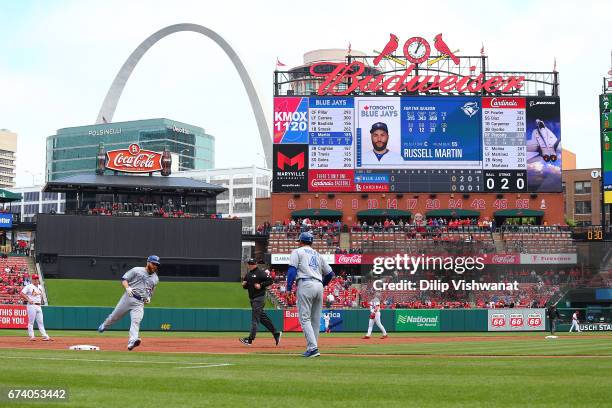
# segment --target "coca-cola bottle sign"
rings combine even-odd
[[[126,149],[120,149],[107,152],[107,161],[106,168],[116,171],[135,173],[148,173],[162,170],[162,154],[148,150],[141,149],[138,144],[132,144]]]

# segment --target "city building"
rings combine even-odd
[[[236,217],[242,219],[242,224],[244,232],[253,232],[256,227],[256,212],[255,199],[269,197],[270,195],[271,170],[255,166],[243,167],[205,170],[183,171],[172,175],[191,178],[222,186],[229,190],[217,195],[217,212],[225,217]]]
[[[347,49],[319,49],[306,52],[303,57],[303,64],[299,66],[289,69],[287,73],[290,87],[287,91],[287,95],[304,95],[316,92],[323,80],[313,80],[312,76],[310,72],[310,67],[315,63],[326,61],[333,63],[338,62],[344,62],[346,58]],[[363,75],[376,75],[380,73],[379,69],[372,67],[367,67]],[[358,59],[363,58],[368,54],[360,51],[352,50],[351,56]],[[324,72],[331,72],[334,68],[331,63],[320,68]],[[346,89],[346,84],[339,84],[339,89]]]
[[[6,129],[0,129],[0,188],[14,187],[16,174],[15,169],[15,165],[17,146],[17,134]]]
[[[565,198],[565,216],[567,220],[573,220],[578,226],[601,225],[602,214],[601,205],[601,183],[602,185],[600,169],[596,168],[590,169],[584,169],[564,170],[562,174],[563,187]]]
[[[94,173],[96,168],[96,156],[101,142],[106,151],[126,148],[133,143],[138,143],[141,148],[160,152],[167,148],[173,156],[173,164],[179,169],[188,169],[201,170],[213,168],[214,164],[215,142],[214,137],[206,133],[203,128],[164,118],[160,118],[82,126],[59,129],[56,135],[47,137],[45,181],[50,181],[81,173]]]
[[[20,222],[33,222],[35,214],[42,213],[64,213],[66,199],[64,193],[55,193],[43,192],[44,185],[35,185],[26,187],[10,188],[9,191],[23,195],[21,201],[18,201],[10,203],[11,213],[19,215]],[[8,204],[4,205],[8,208]]]

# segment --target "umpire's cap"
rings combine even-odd
[[[160,265],[160,260],[159,256],[155,255],[151,255],[147,258],[147,262],[150,263],[152,263],[158,265]]]
[[[382,122],[377,122],[372,125],[370,132],[371,133],[375,132],[377,130],[384,130],[387,134],[388,132],[388,128],[386,124]]]
[[[309,232],[302,232],[299,236],[299,237],[298,241],[309,244],[312,244],[314,239],[313,235]]]
[[[250,265],[256,265],[257,263],[255,259],[254,258],[251,258],[247,259],[246,263]]]

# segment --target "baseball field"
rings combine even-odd
[[[131,352],[125,351],[126,332],[115,332],[51,331],[54,342],[28,342],[23,331],[0,331],[0,388],[5,395],[8,389],[67,389],[68,400],[53,406],[96,407],[108,406],[127,407],[237,407],[241,406],[340,407],[368,406],[401,407],[573,407],[577,406],[608,407],[612,402],[612,335],[599,333],[560,334],[557,340],[545,340],[545,333],[392,333],[389,339],[362,340],[359,334],[322,334],[320,347],[322,354],[321,358],[306,359],[299,356],[305,345],[300,333],[284,334],[280,347],[275,347],[270,335],[262,332],[252,347],[242,346],[237,339],[241,333],[196,333],[144,332],[142,346]],[[42,403],[23,400],[10,402],[3,394],[0,406],[39,407]],[[101,351],[68,351],[67,347],[73,344],[89,344],[101,346]]]

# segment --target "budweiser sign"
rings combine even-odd
[[[147,150],[141,150],[137,144],[131,144],[128,149],[120,149],[106,152],[107,158],[106,168],[110,170],[133,173],[148,173],[162,170],[162,153],[159,153]]]
[[[335,257],[335,264],[361,264],[362,262],[362,255],[360,254],[336,254]]]
[[[396,75],[388,76],[384,74],[371,75],[372,70],[361,61],[352,61],[348,64],[325,61],[317,62],[310,67],[310,75],[323,78],[317,91],[318,95],[332,95],[339,96],[348,95],[355,92],[420,92],[439,91],[445,93],[479,93],[484,90],[489,93],[498,92],[507,93],[514,92],[522,88],[526,76],[508,76],[492,75],[487,77],[483,74],[466,76],[452,74],[444,76],[438,75],[418,75],[418,66],[426,62],[430,65],[440,60],[449,59],[459,67],[460,60],[442,38],[442,34],[435,35],[433,46],[440,56],[429,60],[432,48],[428,41],[421,37],[413,37],[404,42],[403,50],[404,56],[409,64],[405,64],[393,55],[399,46],[399,38],[392,33],[388,42],[381,53],[372,61],[375,66],[379,64],[383,58],[399,61],[408,68]],[[470,66],[470,72],[476,72],[476,66]]]

